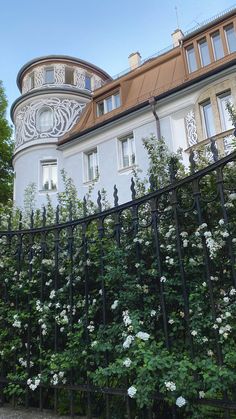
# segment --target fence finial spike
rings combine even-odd
[[[119,200],[118,195],[118,190],[115,184],[114,186],[114,191],[113,195],[114,199],[114,206],[118,206],[118,198]]]
[[[102,210],[101,197],[100,189],[98,192],[98,196],[97,201],[99,212],[103,211]]]
[[[210,148],[212,153],[214,162],[218,161],[218,151],[217,149],[215,140],[212,137],[211,139]]]
[[[130,187],[132,195],[132,200],[135,200],[136,196],[135,183],[133,177],[131,179],[131,187]]]

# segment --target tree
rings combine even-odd
[[[12,130],[6,118],[7,101],[3,86],[0,80],[0,204],[3,204],[13,197],[12,196],[13,172],[11,162],[13,150],[13,142],[11,136]]]

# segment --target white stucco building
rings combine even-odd
[[[143,62],[138,52],[129,56],[130,70],[120,77],[113,79],[104,71],[94,65],[79,59],[63,56],[51,56],[34,59],[25,65],[18,74],[17,82],[21,95],[12,106],[12,117],[16,130],[16,142],[13,160],[15,175],[14,199],[17,206],[23,207],[24,191],[31,182],[35,183],[37,190],[37,206],[42,207],[48,193],[55,205],[57,201],[57,193],[63,190],[60,172],[62,168],[72,177],[81,198],[87,193],[89,186],[93,185],[95,196],[98,190],[105,189],[111,200],[114,184],[118,187],[120,203],[130,199],[130,180],[134,166],[139,167],[145,175],[148,167],[148,160],[142,139],[152,134],[164,137],[170,149],[174,151],[181,147],[187,165],[190,150],[208,143],[213,136],[216,142],[221,155],[230,152],[233,128],[225,106],[228,99],[235,103],[236,93],[236,27],[235,8],[190,33],[184,35],[179,29],[172,34],[173,48],[164,53]]]

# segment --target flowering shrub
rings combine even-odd
[[[129,400],[132,417],[142,414],[147,417],[144,409],[152,409],[158,417],[166,418],[175,408],[179,417],[211,418],[215,408],[206,406],[213,399],[223,400],[225,396],[233,400],[236,375],[236,358],[234,349],[236,334],[235,220],[236,210],[236,172],[232,157],[224,166],[169,186],[168,169],[173,160],[160,140],[162,160],[157,160],[158,148],[151,137],[148,149],[156,164],[151,166],[152,181],[161,189],[122,208],[101,213],[98,208],[87,200],[86,207],[76,198],[72,183],[64,175],[68,194],[60,197],[61,206],[55,215],[49,203],[46,212],[22,216],[15,210],[12,218],[6,213],[1,220],[1,230],[9,230],[0,234],[0,369],[2,378],[8,378],[4,389],[5,397],[10,400],[13,395],[22,404],[26,392],[35,404],[41,388],[49,405],[53,404],[53,396],[49,389],[56,389],[59,409],[63,412],[69,409],[66,387],[88,385],[103,389],[121,389],[121,394]],[[120,404],[120,398],[110,396],[113,418],[124,418],[126,414],[125,403]],[[87,402],[85,396],[77,389],[73,402],[76,412],[84,414]],[[94,412],[101,418],[105,416],[104,399],[98,394],[93,397]],[[184,170],[174,155],[175,175],[177,180],[182,178]],[[147,188],[147,183],[139,180],[136,173],[137,196]],[[215,416],[222,417],[219,408]],[[104,194],[103,205],[108,208]],[[89,217],[76,219],[85,215]]]

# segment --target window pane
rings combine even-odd
[[[74,69],[70,67],[66,67],[65,70],[65,84],[74,84]]]
[[[111,112],[113,108],[112,105],[112,97],[110,97],[106,99],[106,109],[107,107],[106,112]]]
[[[103,101],[97,104],[97,108],[98,116],[100,116],[104,114],[104,103]]]
[[[205,129],[206,139],[215,135],[215,130],[213,113],[211,103],[209,102],[205,103],[207,104],[202,105],[204,119]]]
[[[51,167],[51,188],[52,190],[56,190],[57,188],[57,166],[56,164],[52,164]]]
[[[135,164],[135,159],[134,144],[134,140],[132,136],[131,138],[129,138],[130,154],[130,162],[131,166],[133,164]]]
[[[33,89],[34,87],[34,74],[32,74],[34,73],[30,74],[29,79],[29,89]]]
[[[49,190],[49,185],[50,181],[49,174],[49,164],[48,166],[47,164],[42,166],[42,182],[43,190]]]
[[[223,47],[221,39],[220,34],[221,33],[217,32],[212,35],[212,39],[213,49],[215,60],[221,59],[224,55]]]
[[[189,72],[192,72],[197,70],[197,64],[195,54],[194,48],[195,47],[191,46],[186,49],[187,55],[188,66],[189,68]]]
[[[45,83],[52,84],[50,83],[54,83],[54,69],[52,68],[50,69],[46,69],[45,72]]]
[[[89,154],[88,155],[88,180],[93,180],[94,176],[93,167],[93,153]]]
[[[130,165],[129,162],[128,144],[128,140],[122,140],[121,145],[122,143],[122,163],[123,167],[126,167]]]
[[[223,131],[229,130],[233,128],[234,128],[234,126],[230,118],[229,111],[228,113],[227,107],[227,103],[230,102],[232,103],[232,98],[230,93],[224,93],[218,97],[219,103],[219,107],[221,120],[222,128]]]
[[[205,66],[211,63],[210,58],[208,46],[207,42],[205,39],[199,42],[199,48],[201,60],[202,65]]]
[[[48,131],[52,128],[53,124],[53,113],[51,109],[45,109],[40,112],[38,118],[38,125],[39,131],[43,133]]]
[[[231,25],[227,27],[226,26],[225,31],[227,39],[228,47],[230,53],[235,52],[236,50],[236,37],[233,25]]]
[[[120,106],[120,94],[116,94],[115,96],[114,94],[114,102],[115,108],[121,107]]]
[[[85,89],[91,90],[91,77],[88,75],[86,75],[85,78]]]

